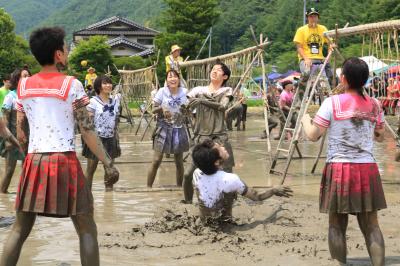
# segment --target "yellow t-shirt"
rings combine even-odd
[[[94,81],[97,77],[96,73],[90,74],[89,72],[87,75],[86,73],[85,80],[86,82],[87,80],[86,85],[86,86],[89,85],[93,86]]]
[[[298,28],[294,37],[293,42],[301,44],[306,56],[311,59],[324,59],[323,52],[322,53],[324,43],[327,43],[327,40],[323,33],[328,30],[325,26],[317,24],[317,27],[311,28],[307,25],[301,26],[303,27]],[[304,59],[299,55],[298,56],[300,60]]]
[[[183,58],[179,56],[178,58],[173,58],[173,56],[171,55],[169,55],[165,57],[166,67],[166,72],[167,72],[171,69],[177,70],[179,73],[179,67],[178,63],[181,62],[183,62]]]

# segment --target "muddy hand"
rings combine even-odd
[[[287,198],[292,196],[293,194],[293,192],[291,188],[287,186],[278,186],[274,188],[274,193],[276,196],[283,197],[287,197]]]
[[[107,185],[112,185],[116,183],[119,179],[119,173],[118,169],[114,166],[110,166],[112,167],[106,167],[105,170],[107,177],[107,183],[110,183]]]

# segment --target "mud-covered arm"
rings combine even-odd
[[[302,119],[301,122],[303,126],[303,129],[308,139],[314,142],[318,141],[321,136],[326,133],[326,128],[314,123],[309,114],[305,114]]]
[[[385,127],[384,129],[384,127],[382,128],[375,128],[374,133],[374,140],[378,142],[383,142],[384,138]]]
[[[112,161],[108,154],[105,151],[102,143],[98,137],[95,131],[95,127],[93,121],[93,114],[92,117],[84,105],[74,111],[74,117],[77,122],[80,129],[81,135],[86,144],[89,148],[100,161],[107,167],[112,167]]]
[[[264,191],[265,192],[259,192],[252,188],[248,188],[247,190],[243,196],[244,196],[254,201],[262,201],[271,197],[275,195],[281,197],[291,197],[293,192],[290,187],[284,186],[276,186],[278,187],[273,187]]]
[[[200,104],[204,105],[208,107],[216,110],[225,112],[228,108],[230,100],[230,96],[224,96],[219,103],[210,99],[202,98],[192,98],[190,101],[189,105],[191,106],[195,106],[199,104]]]
[[[161,106],[158,102],[153,101],[152,108],[152,112],[153,114],[157,114],[162,113],[163,110]]]
[[[17,115],[16,128],[18,147],[20,144],[20,146],[24,153],[27,153],[28,149],[28,128],[27,124],[28,124],[26,116],[24,112],[18,111],[17,110]]]

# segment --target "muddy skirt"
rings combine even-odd
[[[86,180],[75,152],[65,152],[63,153],[29,153],[26,157],[21,175],[16,198],[16,210],[19,211],[36,213],[43,216],[60,217],[66,217],[81,214],[88,214],[93,213],[93,197]]]
[[[354,214],[379,210],[387,207],[378,167],[376,163],[327,163],[324,168],[320,190],[320,212],[325,213],[333,212],[347,214]]]
[[[112,159],[113,159],[117,158],[121,156],[121,151],[119,142],[119,138],[115,137],[109,138],[105,138],[99,137],[102,142],[103,146],[105,150]],[[82,138],[82,154],[85,158],[93,160],[97,160],[97,158],[89,148],[86,144]]]
[[[175,128],[171,126],[159,123],[156,128],[153,134],[153,149],[158,152],[170,154],[177,154],[185,152],[189,150],[189,139],[187,130],[185,126],[179,128]]]

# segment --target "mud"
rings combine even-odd
[[[295,197],[288,199],[273,198],[260,203],[254,203],[240,196],[233,209],[233,221],[229,223],[215,223],[203,224],[199,218],[198,206],[178,203],[183,197],[182,191],[170,185],[175,185],[175,166],[170,158],[162,163],[154,184],[155,189],[151,194],[146,187],[146,173],[150,164],[152,152],[148,135],[143,143],[137,142],[141,136],[134,136],[134,130],[127,128],[122,130],[120,139],[123,156],[117,159],[117,166],[121,171],[120,180],[115,186],[114,192],[104,193],[103,168],[99,166],[92,185],[95,203],[95,217],[98,229],[101,261],[103,265],[336,265],[330,258],[327,241],[328,215],[318,213],[319,184],[323,165],[323,158],[319,163],[315,175],[310,174],[314,156],[318,152],[319,145],[304,141],[298,145],[306,159],[295,159],[292,163],[285,183],[293,188]],[[44,217],[38,217],[35,226],[22,251],[19,265],[80,265],[78,240],[70,219],[55,219]],[[386,142],[377,144],[375,151],[383,181],[388,208],[379,212],[379,218],[386,245],[386,265],[400,265],[400,232],[397,222],[400,218],[400,197],[398,192],[400,187],[399,164],[393,161],[397,144],[389,137]],[[279,183],[282,177],[268,174],[269,164],[266,141],[258,139],[262,133],[263,117],[249,116],[246,131],[232,131],[229,136],[235,153],[236,166],[234,170],[249,186],[263,187]],[[348,256],[350,265],[370,265],[364,241],[355,217],[350,216],[348,232]],[[14,213],[15,194],[0,194],[0,218],[0,234],[0,253],[4,241],[8,234]],[[17,167],[9,192],[15,192],[21,167]],[[0,175],[4,169],[4,160],[0,160]],[[278,162],[278,168],[283,166],[283,159]],[[81,160],[84,170],[86,160]],[[278,143],[272,140],[273,148]]]

